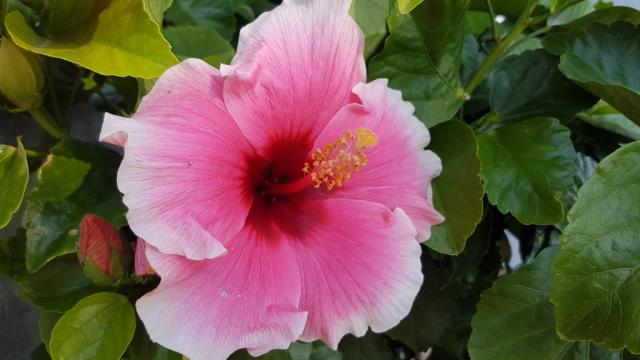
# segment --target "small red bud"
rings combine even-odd
[[[90,214],[86,214],[80,224],[78,250],[78,256],[83,269],[87,275],[96,283],[111,283],[123,277],[126,273],[129,254],[118,231],[106,220],[96,215]]]

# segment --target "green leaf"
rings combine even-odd
[[[48,33],[54,37],[60,38],[80,33],[84,30],[84,25],[91,22],[94,22],[98,15],[108,6],[111,0],[87,0],[79,1],[57,0],[44,0],[44,11],[43,18],[44,26]]]
[[[529,0],[491,0],[492,6],[496,14],[501,14],[514,19],[518,17],[524,10],[527,6]],[[486,0],[470,0],[470,9],[476,11],[488,11],[487,2]]]
[[[640,353],[640,324],[637,320],[637,315],[640,311],[640,253],[640,243],[637,236],[640,231],[640,207],[640,168],[633,165],[640,163],[640,142],[634,142],[623,147],[607,157],[596,168],[593,175],[579,191],[578,199],[568,215],[569,223],[561,237],[561,249],[553,265],[553,285],[551,293],[551,301],[555,306],[558,333],[564,338],[575,340],[592,340],[617,350],[626,346],[631,353]]]
[[[583,0],[550,0],[549,2],[549,6],[552,13],[555,13],[560,11],[567,7],[580,2],[585,1]]]
[[[296,342],[292,343],[288,349],[284,350],[273,350],[263,355],[257,357],[253,357],[245,350],[240,350],[234,353],[228,360],[250,360],[254,359],[265,360],[341,360],[342,356],[340,352],[329,349],[328,347],[321,342],[317,341],[318,342],[310,343]]]
[[[528,120],[487,132],[478,135],[479,155],[482,163],[481,176],[490,202],[495,205],[504,213],[511,212],[522,224],[552,224],[563,220],[563,205],[562,200],[573,184],[573,176],[577,173],[576,156],[570,137],[569,130],[554,119],[546,118],[534,118]]]
[[[46,162],[39,168],[37,176],[38,182],[37,186],[29,195],[31,201],[60,201],[65,199],[77,190],[82,184],[91,167],[91,164],[75,159],[62,156],[53,155],[49,155]]]
[[[363,31],[365,38],[365,58],[369,58],[375,51],[387,35],[387,20],[390,15],[393,0],[354,0],[351,5],[350,12],[351,15]]]
[[[556,118],[564,122],[568,122],[579,112],[592,106],[598,100],[563,76],[557,68],[559,62],[558,58],[549,54],[542,50],[528,51],[516,56],[511,56],[501,61],[492,74],[490,80],[490,102],[491,110],[497,112],[503,122],[510,123],[538,116],[547,116]]]
[[[436,254],[435,259],[431,256],[429,251],[423,248],[422,261],[422,269],[425,279],[409,314],[395,327],[386,333],[392,338],[405,344],[417,353],[426,351],[431,347],[433,351],[431,358],[436,359],[458,360],[467,359],[466,346],[471,329],[470,322],[480,293],[491,285],[491,281],[501,262],[497,255],[495,247],[495,239],[501,235],[502,230],[494,226],[493,212],[489,209],[462,253],[455,257],[449,257]]]
[[[6,145],[0,145],[0,229],[6,226],[10,221],[13,215],[19,208],[22,202],[28,181],[29,173],[25,150],[19,139],[17,140],[17,148]]]
[[[432,182],[433,196],[433,201],[436,208],[445,218],[445,222],[432,228],[432,235],[426,245],[438,252],[451,255],[456,255],[464,249],[466,241],[482,218],[484,190],[479,176],[480,170],[480,161],[477,154],[477,142],[472,130],[463,122],[454,120],[440,124],[431,129],[432,140],[429,148],[441,158],[443,165],[443,172]]]
[[[103,217],[117,228],[125,224],[123,213],[127,210],[122,203],[120,194],[116,185],[116,173],[121,157],[109,149],[100,146],[67,139],[51,150],[53,157],[44,164],[34,188],[27,196],[27,205],[23,221],[23,225],[27,232],[27,241],[26,264],[29,272],[35,272],[48,262],[58,256],[74,252],[78,238],[78,227],[82,218],[87,212]],[[91,170],[87,173],[88,167],[91,163]],[[60,192],[55,192],[58,187]]]
[[[467,7],[468,1],[426,0],[415,8],[410,15],[402,15],[396,9],[388,20],[390,35],[385,42],[383,50],[380,54],[373,57],[369,66],[369,75],[370,79],[381,78],[388,78],[390,87],[401,90],[405,99],[411,101],[416,108],[416,116],[428,125],[432,126],[451,119],[463,103],[463,91],[460,80],[460,66],[464,34],[464,13]]]
[[[595,7],[593,3],[589,1],[584,1],[571,5],[559,12],[550,15],[547,19],[547,26],[558,26],[562,25],[567,24],[592,12],[595,11]]]
[[[483,12],[473,11],[466,11],[464,20],[465,24],[465,33],[476,35],[478,35],[482,33],[491,26],[491,19],[489,14]]]
[[[606,103],[601,101],[596,106],[585,113],[577,115],[579,119],[592,125],[629,138],[633,140],[640,140],[640,127]]]
[[[531,264],[522,267],[515,272],[497,280],[492,287],[483,293],[472,322],[473,329],[469,343],[469,352],[472,359],[477,360],[526,360],[530,359],[543,360],[605,360],[624,359],[622,354],[611,353],[603,346],[584,342],[562,341],[556,333],[553,307],[549,300],[549,293],[551,286],[551,264],[557,252],[557,248],[547,248],[541,252]]]
[[[55,260],[49,263],[37,272],[32,274],[27,274],[18,279],[23,293],[27,297],[35,304],[49,311],[65,311],[72,307],[77,301],[89,295],[101,290],[101,288],[94,286],[90,279],[85,276],[79,264],[77,256],[69,255]]]
[[[425,0],[397,0],[397,2],[398,8],[401,14],[407,14],[424,1]]]
[[[640,74],[637,70],[640,57],[640,45],[637,41],[640,37],[640,26],[634,26],[628,23],[618,22],[609,26],[598,24],[592,24],[585,30],[579,32],[570,40],[567,51],[562,55],[559,68],[567,77],[575,81],[587,90],[606,101],[636,123],[640,125]]]
[[[54,327],[60,318],[64,314],[60,312],[45,311],[41,313],[39,324],[39,331],[40,337],[48,353],[49,342],[51,338],[51,334]]]
[[[640,11],[629,7],[611,7],[597,10],[568,23],[558,26],[554,26],[548,34],[543,39],[543,45],[545,49],[555,55],[561,56],[567,49],[570,39],[578,31],[584,30],[590,25],[595,23],[609,25],[619,21],[627,22],[636,25],[640,25]],[[554,25],[553,23],[548,25]]]
[[[162,29],[164,12],[171,6],[173,0],[144,0],[145,10],[150,14],[152,19],[158,24]]]
[[[227,40],[231,41],[236,31],[236,24],[235,13],[248,1],[244,0],[174,0],[171,6],[164,15],[172,23],[177,26],[192,25],[197,25],[210,27],[215,30]]]
[[[133,336],[136,325],[135,311],[127,298],[117,293],[105,292],[92,295],[80,301],[70,310],[62,316],[54,328],[51,336],[50,349],[53,360],[117,360],[122,356]]]
[[[26,272],[25,263],[25,243],[26,241],[24,229],[19,228],[14,236],[2,239],[0,239],[0,275],[4,275],[12,279],[17,280],[21,279]]]
[[[350,334],[344,337],[339,344],[339,350],[342,355],[342,360],[390,360],[394,359],[394,355],[385,336],[370,331],[362,337],[356,337]]]
[[[229,64],[235,53],[233,48],[230,43],[214,30],[210,28],[199,26],[181,26],[179,27],[169,27],[164,30],[164,35],[173,47],[173,51],[180,60],[187,58],[194,57],[200,58],[218,69],[221,63]]]
[[[158,77],[163,71],[178,62],[171,52],[169,44],[162,36],[158,26],[145,11],[142,0],[113,0],[106,9],[76,32],[77,36],[54,39],[43,38],[32,30],[26,23],[22,14],[14,10],[6,16],[5,23],[7,30],[16,44],[25,49],[36,53],[69,61],[104,75],[127,76],[146,78]]]

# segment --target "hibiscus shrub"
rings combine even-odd
[[[41,345],[32,352],[32,359],[238,359],[472,359],[477,360],[640,359],[640,2],[635,8],[588,0],[289,0],[13,0],[0,0],[0,106],[0,211],[0,273],[18,283],[25,297],[41,310],[40,327]]]

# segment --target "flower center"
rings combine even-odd
[[[333,142],[325,145],[323,149],[316,149],[311,155],[311,161],[305,163],[302,171],[304,176],[298,180],[288,183],[270,183],[266,185],[266,193],[275,196],[285,195],[300,191],[310,186],[317,188],[325,186],[328,191],[343,186],[344,182],[351,178],[352,174],[358,171],[368,163],[368,158],[364,150],[377,144],[379,138],[371,129],[357,128],[355,135],[351,129]]]

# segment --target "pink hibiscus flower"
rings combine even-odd
[[[125,155],[118,174],[118,184],[129,210],[127,216],[131,229],[148,243],[146,253],[150,266],[162,278],[159,286],[136,302],[138,312],[153,340],[192,359],[223,359],[242,347],[255,356],[276,348],[287,348],[292,341],[321,339],[334,349],[345,334],[363,335],[369,327],[378,332],[388,330],[407,315],[422,282],[419,241],[429,239],[431,226],[443,220],[430,203],[430,181],[442,169],[438,157],[424,149],[430,140],[427,128],[413,116],[414,106],[402,100],[400,92],[388,88],[386,79],[366,83],[362,33],[348,14],[349,0],[288,0],[241,30],[237,54],[230,65],[217,70],[199,60],[187,60],[167,71],[141,103],[132,120],[106,114],[101,140],[125,147]]]

